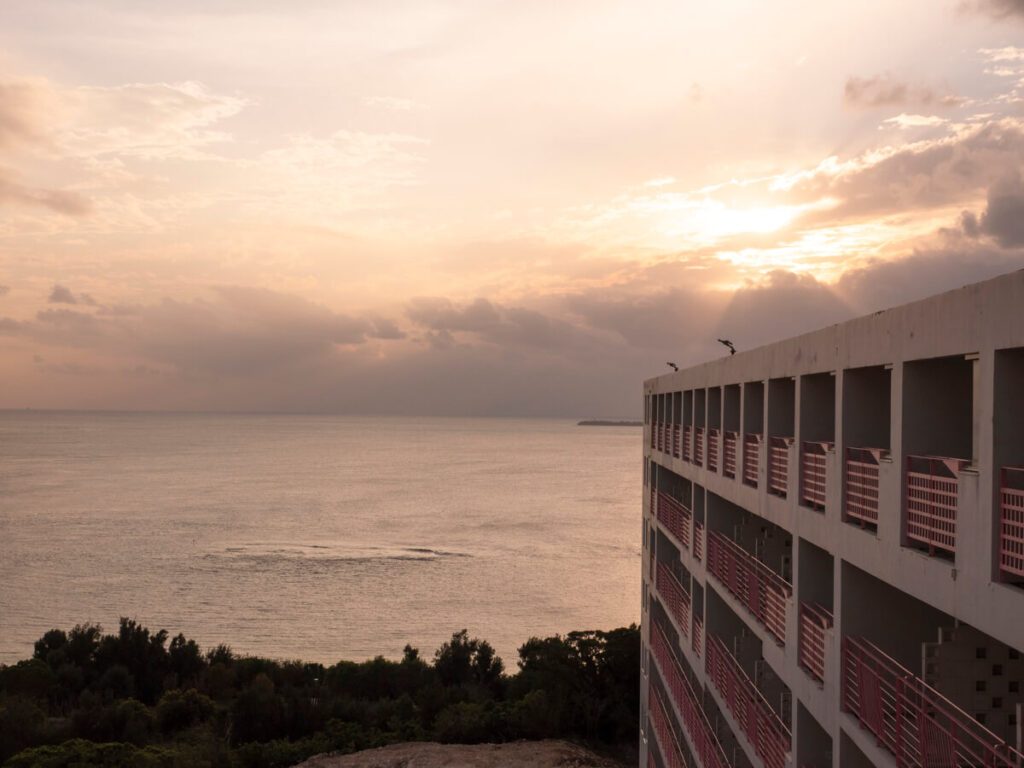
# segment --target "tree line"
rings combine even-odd
[[[408,644],[400,662],[379,657],[363,662],[341,661],[331,666],[236,654],[225,644],[204,651],[181,633],[171,638],[165,630],[153,632],[133,620],[122,617],[116,634],[106,634],[94,623],[49,631],[35,643],[33,658],[0,668],[0,763],[6,768],[93,766],[175,768],[275,768],[292,765],[323,751],[351,752],[401,741],[434,740],[450,743],[477,743],[519,739],[564,738],[627,755],[635,749],[638,717],[639,629],[634,625],[609,631],[583,631],[529,640],[518,649],[517,672],[509,674],[489,643],[457,631],[427,662]]]

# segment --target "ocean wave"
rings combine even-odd
[[[392,547],[263,542],[240,545],[226,546],[222,550],[209,552],[201,557],[205,560],[216,560],[257,561],[262,563],[312,561],[319,564],[342,563],[367,563],[377,561],[434,561],[446,558],[472,558],[472,554],[420,546]]]

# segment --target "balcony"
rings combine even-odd
[[[685,637],[690,630],[690,619],[691,599],[689,593],[685,590],[671,570],[663,563],[659,562],[657,566],[656,585],[657,592],[664,600],[681,633]]]
[[[693,547],[692,549],[694,558],[699,561],[703,558],[705,530],[703,523],[695,519],[693,527],[694,534],[693,541]]]
[[[800,485],[800,503],[817,511],[824,511],[826,498],[826,454],[833,449],[833,442],[815,441],[805,441],[801,444]]]
[[[731,768],[724,752],[706,716],[700,703],[682,669],[663,630],[656,623],[652,626],[651,637],[651,648],[662,674],[662,678],[682,717],[682,724],[687,733],[697,759],[704,768]]]
[[[719,463],[719,450],[721,434],[719,429],[713,427],[708,430],[707,453],[707,469],[712,472],[717,472]]]
[[[657,421],[652,421],[650,427],[651,425],[651,440],[650,445],[651,449],[656,449],[657,445],[658,423]]]
[[[1003,467],[1001,473],[1001,486],[1000,490],[1001,508],[999,569],[1001,581],[1019,581],[1024,578],[1024,467]]]
[[[758,484],[759,460],[760,445],[763,437],[759,434],[747,433],[744,435],[743,452],[743,482],[752,487],[756,488]]]
[[[680,441],[681,425],[677,423],[671,426],[672,438],[672,456],[676,458],[680,458]]]
[[[724,433],[723,452],[723,475],[730,478],[736,477],[738,432],[734,431],[727,431]]]
[[[721,637],[709,634],[706,639],[707,651],[705,658],[705,669],[709,679],[716,689],[758,757],[763,761],[765,768],[785,768],[791,747],[791,735],[779,716],[771,707],[729,651]]]
[[[818,603],[801,602],[800,607],[798,649],[798,661],[801,667],[817,681],[823,683],[825,676],[825,634],[833,625],[833,614],[827,609]]]
[[[880,462],[889,456],[888,451],[880,448],[848,447],[846,454],[845,521],[857,523],[863,528],[869,526],[877,527],[879,507],[879,470]]]
[[[657,740],[660,754],[664,757],[666,768],[689,768],[680,746],[682,742],[673,725],[665,703],[660,692],[652,685],[649,689],[648,709],[652,728]],[[653,757],[649,755],[649,764],[653,764]]]
[[[702,653],[703,639],[704,637],[703,618],[694,612],[692,622],[691,645],[693,653],[699,658]]]
[[[930,456],[907,456],[906,469],[906,524],[905,535],[908,544],[915,544],[926,547],[929,555],[943,554],[951,557],[955,555],[958,499],[959,474],[969,462],[965,459]]]
[[[693,429],[692,425],[685,425],[683,428],[683,455],[682,457],[685,461],[692,462]]]
[[[673,497],[658,490],[656,494],[656,517],[677,540],[681,543],[684,548],[689,549],[690,545],[690,534],[692,514],[690,509]]]
[[[937,766],[984,766],[988,768],[1019,768],[1024,762],[1024,756],[979,723],[968,714],[863,638],[849,636],[842,639],[843,664],[842,708],[875,736],[879,745],[895,755],[898,765],[925,768]]]
[[[704,448],[705,428],[702,426],[698,426],[694,428],[694,448],[693,463],[698,466],[703,466],[703,461]]]
[[[768,492],[785,498],[788,490],[788,464],[789,448],[795,440],[791,437],[784,437],[772,436],[769,441],[768,488]]]
[[[719,532],[709,531],[707,537],[708,552],[707,565],[708,571],[734,596],[775,639],[779,645],[785,645],[787,604],[792,592],[793,586],[737,544]]]

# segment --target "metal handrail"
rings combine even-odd
[[[803,441],[801,445],[800,472],[800,503],[822,512],[825,508],[827,490],[826,486],[827,482],[826,454],[833,449],[834,443],[827,441]]]
[[[813,677],[820,682],[824,682],[825,672],[825,634],[833,625],[833,614],[823,606],[817,603],[801,602],[800,607],[800,615],[798,645],[798,660],[801,666]]]
[[[768,485],[768,491],[783,497],[787,496],[788,486],[788,456],[789,448],[794,441],[794,437],[780,436],[771,436],[769,442]]]
[[[1005,466],[1001,468],[1000,481],[1000,532],[999,565],[1001,581],[1018,580],[1024,577],[1024,467]]]
[[[958,501],[958,479],[961,470],[970,462],[966,459],[934,456],[908,455],[906,461],[906,518],[905,535],[908,542],[916,542],[926,546],[931,556],[939,550],[955,556]]]
[[[874,733],[880,745],[896,756],[898,765],[926,768],[934,766],[984,766],[988,768],[1019,768],[1024,762],[1024,756],[982,725],[974,718],[863,637],[845,636],[842,641],[843,657],[842,709],[857,718],[861,725]]]

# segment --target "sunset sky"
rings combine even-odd
[[[0,3],[0,407],[308,411],[445,415],[636,416],[643,378],[723,354],[715,338],[726,334],[741,349],[1024,267],[1024,1],[780,2],[349,2],[322,0],[34,0]]]

